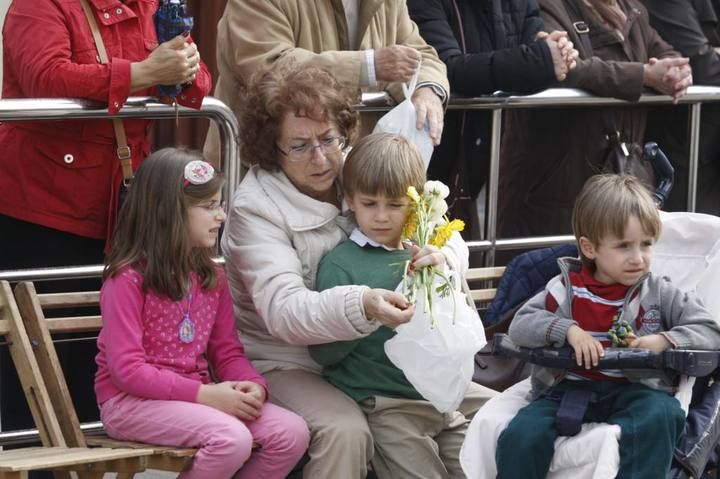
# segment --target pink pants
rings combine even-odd
[[[261,417],[255,421],[245,422],[209,406],[181,401],[155,400],[139,398],[126,394],[119,394],[101,405],[101,417],[108,435],[116,439],[143,442],[160,445],[198,448],[191,469],[180,474],[179,478],[186,479],[251,479],[284,479],[306,451],[310,439],[306,422],[298,415],[271,403],[264,403]],[[257,451],[251,450],[253,441],[261,445]]]

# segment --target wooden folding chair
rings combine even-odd
[[[147,463],[146,458],[154,452],[150,449],[131,449],[127,448],[109,449],[89,449],[85,447],[69,447],[54,414],[44,414],[40,411],[52,411],[53,401],[43,381],[25,328],[7,281],[0,281],[0,333],[6,340],[26,397],[29,403],[33,418],[38,427],[43,444],[56,447],[42,447],[24,448],[0,452],[0,478],[27,478],[30,471],[45,470],[53,470],[58,478],[77,477],[68,471],[77,471],[81,478],[101,478],[105,471],[124,473],[126,477],[131,477],[136,472],[145,470]]]
[[[33,414],[42,419],[36,423],[46,438],[42,444],[51,445],[60,445],[59,439],[64,439],[67,446],[80,447],[94,446],[109,449],[131,449],[150,450],[151,454],[146,457],[148,468],[177,472],[182,472],[191,466],[196,449],[171,447],[115,440],[103,434],[86,436],[82,431],[52,339],[52,334],[86,332],[97,333],[101,327],[101,316],[91,314],[71,317],[46,318],[43,311],[82,307],[98,307],[99,292],[74,292],[43,294],[38,294],[32,282],[21,282],[15,288],[15,298],[27,333],[32,343],[39,373],[53,401],[52,407],[37,406]],[[61,438],[50,436],[47,431],[42,431],[46,427],[45,421],[57,420],[61,434]]]

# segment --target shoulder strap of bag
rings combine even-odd
[[[131,150],[127,142],[126,132],[122,120],[116,118],[112,120],[117,145],[116,154],[120,162],[125,186],[129,186],[133,176],[131,156]],[[89,24],[100,60],[102,64],[108,64],[109,60],[96,20],[93,12],[87,0],[80,0],[83,9]]]
[[[564,0],[565,8],[572,23],[573,28],[578,35],[583,47],[587,53],[588,57],[592,57],[594,52],[589,35],[590,27],[585,21],[578,3],[584,0]],[[606,133],[606,139],[610,147],[623,153],[626,158],[628,155],[626,145],[620,140],[620,134],[614,114],[611,112],[603,116],[603,122]]]
[[[593,56],[594,51],[589,36],[590,29],[583,16],[580,10],[578,3],[584,0],[565,0],[564,2],[565,8],[572,23],[573,28],[578,35],[583,47],[586,51],[589,57]]]

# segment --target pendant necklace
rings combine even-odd
[[[176,303],[182,314],[182,319],[179,324],[178,335],[180,341],[185,344],[191,343],[195,337],[195,326],[190,316],[190,311],[192,303],[192,290],[188,295],[188,301],[187,308],[184,312],[180,304],[181,303]]]

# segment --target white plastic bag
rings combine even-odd
[[[429,126],[427,121],[421,130],[416,129],[416,110],[411,100],[412,95],[416,88],[420,68],[419,66],[408,85],[402,84],[403,92],[405,96],[405,100],[400,103],[379,119],[372,133],[380,132],[393,133],[405,137],[408,141],[416,146],[420,152],[424,162],[426,171],[434,148],[429,132]]]
[[[474,368],[474,356],[486,343],[483,325],[475,309],[468,305],[465,295],[456,288],[445,297],[440,297],[437,292],[433,293],[433,307],[436,325],[432,326],[430,313],[425,311],[425,299],[423,294],[418,295],[415,314],[409,322],[396,327],[396,335],[385,343],[385,351],[391,362],[401,369],[414,388],[439,411],[444,413],[456,410],[461,402],[472,379]],[[442,283],[437,275],[435,287]]]

